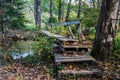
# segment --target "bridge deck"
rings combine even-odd
[[[58,35],[50,32],[48,31],[44,31],[43,29],[42,33],[48,36],[54,37],[58,40],[64,42],[76,42],[77,40],[69,38],[68,38],[65,36]]]
[[[61,54],[57,53],[56,55],[55,53],[55,62],[59,62],[57,63],[64,62],[62,63],[67,62],[75,62],[88,61],[95,61],[95,59],[91,56],[87,54],[85,55],[78,55],[77,57],[75,56],[69,57],[71,56],[64,56]]]

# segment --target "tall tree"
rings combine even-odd
[[[71,0],[69,0],[67,11],[65,21],[68,21],[69,17],[70,9],[71,4]]]
[[[53,15],[53,0],[50,0],[50,17],[54,16]]]
[[[41,18],[40,5],[40,0],[35,0],[34,5],[34,10],[35,22],[36,27],[39,29],[41,28]]]
[[[92,0],[93,8],[96,8],[96,0]]]
[[[96,29],[96,33],[94,43],[92,50],[91,55],[97,59],[98,60],[105,60],[112,52],[113,48],[114,32],[115,20],[113,19],[116,19],[117,13],[118,4],[118,0],[103,0],[102,2],[100,15],[99,18],[98,23]]]
[[[77,25],[78,37],[79,42],[80,41],[85,40],[85,38],[83,34],[82,33],[81,26],[79,25],[81,24]],[[81,8],[82,0],[79,0],[78,9],[77,18],[80,19],[81,13]]]
[[[62,9],[62,0],[59,0],[58,13],[58,21],[60,22],[61,21]]]
[[[79,0],[78,9],[77,18],[79,19],[81,15],[81,4],[82,0]],[[77,25],[78,37],[78,38],[80,41],[81,29],[80,25]]]
[[[69,0],[67,11],[65,21],[67,22],[69,19],[70,12],[71,2],[73,0]],[[70,26],[68,26],[68,30],[70,33],[73,39],[74,38],[75,38],[71,29]]]
[[[77,19],[78,18],[80,18],[81,12],[81,6],[82,0],[79,0],[78,9]]]

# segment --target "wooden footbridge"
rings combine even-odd
[[[84,80],[93,79],[98,80],[94,78],[97,77],[97,78],[101,76],[101,72],[99,67],[97,63],[96,64],[96,60],[93,57],[89,55],[88,51],[88,47],[81,44],[80,44],[78,40],[68,38],[64,36],[53,34],[55,33],[51,33],[48,31],[42,31],[43,34],[50,37],[50,36],[55,38],[56,39],[54,45],[54,59],[57,72],[58,78],[57,76],[57,80],[68,80],[68,78],[70,78],[69,80],[73,80],[72,78],[76,77],[76,80],[80,80],[84,79]],[[85,76],[85,79],[84,78]]]

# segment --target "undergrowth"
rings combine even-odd
[[[44,62],[42,61],[46,62],[50,62],[52,58],[53,54],[53,43],[54,39],[51,37],[44,36],[41,32],[37,32],[37,33],[34,38],[34,40],[32,44],[32,48],[34,52],[34,54],[32,55],[30,55],[25,58],[21,61],[21,63],[26,65],[27,64],[36,64]]]

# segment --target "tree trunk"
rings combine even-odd
[[[71,0],[69,0],[67,11],[67,12],[66,16],[65,21],[68,21],[69,17],[70,9],[71,4]]]
[[[97,0],[97,8],[100,8],[101,0]]]
[[[79,42],[80,41],[85,40],[85,38],[82,33],[81,26],[79,25],[77,25],[78,37]],[[78,11],[77,18],[79,19],[81,15],[81,6],[82,0],[79,0]]]
[[[61,11],[62,7],[62,2],[63,1],[59,0],[59,4],[58,11],[58,21],[61,22],[61,21],[62,9]]]
[[[2,42],[1,40],[2,45],[1,43],[2,49],[3,60],[2,64],[3,62],[3,66],[6,62],[6,58],[5,49],[5,43],[4,45],[5,41],[4,30],[4,24],[3,17],[4,13],[2,12],[0,15],[0,24],[2,35]]]
[[[36,27],[39,29],[41,28],[41,19],[40,6],[40,0],[35,0],[34,6],[34,10],[35,22]]]
[[[80,18],[81,12],[81,6],[82,0],[79,0],[78,11],[77,19],[78,18]]]
[[[97,25],[95,38],[94,43],[92,50],[91,55],[97,59],[97,60],[101,60],[103,61],[107,59],[105,58],[109,58],[107,57],[112,53],[113,47],[114,31],[113,29],[115,25],[115,20],[113,19],[116,19],[117,13],[118,4],[118,0],[103,0],[102,2],[100,16],[99,15],[99,20]]]
[[[50,17],[54,16],[53,15],[53,9],[52,8],[53,2],[54,1],[50,0]]]
[[[69,0],[67,11],[65,21],[68,22],[69,20],[69,16],[71,3],[71,0]],[[68,27],[68,31],[69,31],[73,39],[74,38],[75,38],[72,31],[70,27]]]
[[[63,15],[65,15],[64,11],[65,7],[66,3],[65,5],[65,0],[62,0],[61,13],[61,21],[65,21],[65,16]]]
[[[93,6],[93,8],[96,8],[96,3],[95,2],[97,1],[93,0],[92,0]]]

